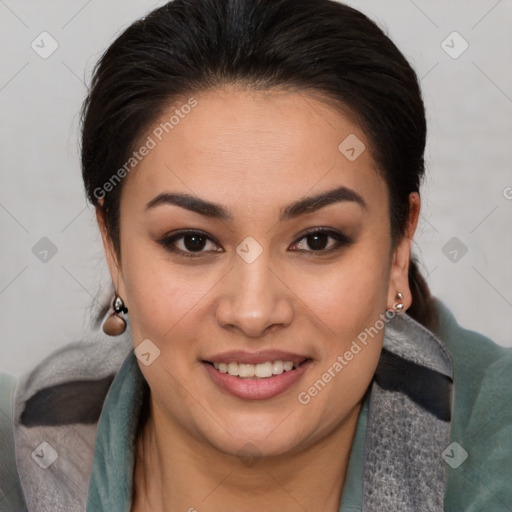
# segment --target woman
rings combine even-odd
[[[83,111],[82,166],[87,197],[95,207],[116,296],[102,327],[113,341],[75,343],[62,348],[17,382],[2,374],[2,490],[5,510],[170,511],[264,510],[277,511],[368,511],[507,510],[511,508],[511,354],[488,339],[459,327],[447,309],[431,295],[410,254],[420,208],[419,186],[424,172],[425,114],[416,74],[395,46],[374,23],[352,8],[327,0],[174,0],[135,23],[117,38],[99,61]]]

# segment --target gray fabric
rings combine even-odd
[[[46,425],[27,427],[20,422],[20,417],[28,400],[38,391],[47,387],[73,381],[95,379],[101,379],[116,373],[132,347],[129,335],[113,339],[103,337],[94,341],[70,343],[51,354],[32,370],[20,378],[14,398],[16,460],[27,508],[31,512],[84,512],[86,505],[88,486],[92,464],[97,423],[73,423],[56,426]],[[88,410],[80,411],[81,402],[77,396],[77,400],[69,400],[62,405],[87,416]],[[51,448],[57,452],[57,458],[49,467],[44,468],[37,463],[52,455]],[[103,402],[105,396],[97,396],[95,400]],[[44,446],[38,449],[44,441],[52,448]]]
[[[364,454],[363,477],[363,512],[377,511],[382,512],[432,512],[443,511],[446,471],[446,465],[441,455],[449,443],[450,433],[450,421],[443,421],[414,401],[403,392],[385,390],[374,381],[371,391]],[[395,317],[387,326],[384,347],[402,358],[427,367],[453,379],[453,369],[450,357],[441,342],[429,331],[424,328],[407,315]],[[424,382],[428,394],[428,386],[438,381]]]
[[[453,378],[453,367],[450,355],[444,345],[433,333],[417,322],[408,315],[396,315],[388,324],[386,328],[386,334],[383,345],[387,349],[403,358],[431,369],[451,378]]]

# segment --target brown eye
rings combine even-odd
[[[305,234],[305,235],[293,244],[293,247],[300,251],[309,252],[320,252],[325,253],[352,244],[353,240],[343,233],[329,229],[330,230],[318,228],[316,230]],[[329,244],[330,238],[333,242]]]
[[[183,235],[183,244],[187,250],[192,251],[199,251],[203,249],[206,243],[206,237],[199,235],[189,235]]]
[[[187,257],[193,257],[200,256],[203,254],[213,252],[221,252],[215,248],[217,245],[211,238],[201,232],[195,231],[188,231],[174,234],[159,241],[159,244],[169,251]],[[213,247],[208,250],[203,250],[208,247],[210,243]]]
[[[317,233],[310,235],[306,236],[305,238],[309,247],[314,250],[321,250],[325,249],[328,243],[330,236],[324,233]]]

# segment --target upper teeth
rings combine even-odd
[[[233,376],[238,376],[244,378],[251,378],[255,377],[260,378],[267,378],[272,376],[281,374],[285,371],[291,371],[294,367],[294,363],[291,361],[276,360],[258,364],[255,365],[232,362],[228,363],[213,363],[215,368],[223,373],[227,373]]]

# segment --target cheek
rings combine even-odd
[[[192,270],[182,271],[180,267],[171,265],[164,252],[149,245],[135,241],[132,244],[127,236],[123,254],[123,277],[127,303],[129,310],[135,345],[145,338],[154,339],[159,345],[169,338],[189,321],[188,316],[193,312],[201,309],[201,300],[213,286],[214,281],[210,282],[208,276],[198,268]]]
[[[304,292],[316,295],[314,301],[307,305],[322,319],[323,344],[322,356],[301,391],[299,402],[305,406],[314,418],[322,418],[318,428],[325,432],[336,426],[344,415],[361,400],[371,381],[379,360],[385,331],[385,317],[389,269],[385,258],[371,262],[369,258],[360,257],[345,268],[340,267],[339,271],[326,280],[323,294],[320,288]]]
[[[337,339],[344,340],[351,339],[374,322],[386,309],[390,270],[388,254],[387,250],[379,250],[372,244],[361,243],[360,247],[349,253],[336,264],[322,272],[302,278],[302,283],[300,295],[307,304],[324,322],[335,334]]]
[[[313,373],[313,377],[306,385],[314,387],[303,390],[311,400],[312,408],[317,409],[318,415],[335,422],[339,419],[337,411],[346,410],[348,405],[355,405],[362,396],[372,378],[379,359],[385,330],[385,317],[389,276],[390,271],[388,246],[385,239],[379,241],[377,234],[366,238],[360,246],[338,264],[323,275],[317,274],[314,279],[305,279],[302,296],[307,298],[306,306],[317,315],[309,315],[320,319],[319,328],[324,333],[321,360]],[[323,383],[329,382],[324,391]]]

